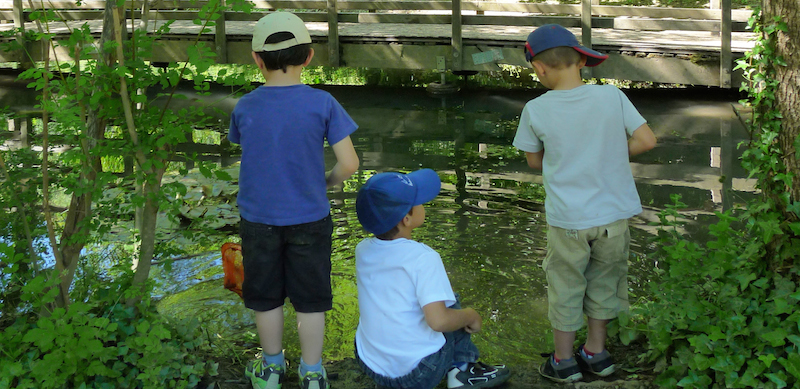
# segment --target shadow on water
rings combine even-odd
[[[474,307],[484,317],[484,329],[473,337],[485,359],[523,365],[539,359],[538,353],[552,350],[550,327],[547,319],[546,280],[540,266],[546,250],[545,239],[544,192],[541,175],[528,169],[523,155],[511,146],[519,115],[525,103],[543,91],[505,91],[467,90],[451,96],[437,97],[426,94],[424,90],[360,87],[321,87],[331,92],[361,127],[352,137],[362,163],[360,171],[341,189],[329,193],[335,223],[333,257],[334,310],[328,314],[324,359],[335,360],[351,357],[358,312],[354,267],[354,248],[366,236],[355,216],[355,193],[374,172],[436,169],[444,183],[440,195],[426,206],[426,223],[414,232],[414,238],[431,246],[441,254],[455,290],[461,294],[465,305]],[[694,222],[685,231],[699,241],[705,240],[704,227],[714,220],[713,212],[728,209],[752,196],[752,183],[738,163],[737,143],[748,138],[745,130],[734,117],[731,105],[739,99],[735,94],[706,89],[672,90],[651,89],[626,91],[648,121],[660,140],[657,149],[633,159],[631,164],[645,211],[632,219],[630,287],[634,298],[645,296],[654,274],[648,239],[653,235],[658,212],[672,202],[670,195],[679,194],[687,205],[686,216]],[[158,265],[152,272],[161,311],[174,317],[197,317],[213,335],[256,343],[252,313],[244,308],[239,297],[223,288],[220,252],[212,252],[173,262],[170,269]],[[300,356],[292,308],[286,305],[285,345],[288,357]],[[223,99],[220,121],[226,127],[227,117],[236,99]],[[330,149],[326,149],[326,161],[330,167],[335,161]],[[218,102],[225,92],[207,97]]]

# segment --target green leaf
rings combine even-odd
[[[136,326],[136,328],[137,332],[142,333],[144,333],[143,334],[148,332],[150,328],[150,324],[149,321],[143,320],[141,323]]]
[[[763,354],[758,357],[759,360],[763,362],[766,367],[769,368],[772,363],[776,360],[776,357],[772,354]]]
[[[781,358],[777,361],[785,368],[788,373],[795,377],[796,381],[800,382],[800,354],[796,353],[789,353],[786,358]]]
[[[754,280],[758,278],[756,274],[752,273],[745,273],[743,274],[741,273],[734,277],[739,282],[741,291],[744,291],[750,283]]]
[[[776,384],[778,388],[783,388],[787,387],[786,378],[785,373],[781,372],[780,372],[776,374],[774,373],[769,373],[765,374],[765,378],[766,377],[771,381]]]
[[[763,334],[761,338],[766,341],[772,346],[775,347],[784,345],[788,334],[786,330],[782,328],[778,328],[773,331],[768,332]]]
[[[214,173],[216,177],[217,178],[221,180],[230,181],[233,179],[229,173],[223,170],[215,170]]]

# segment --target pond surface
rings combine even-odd
[[[528,168],[523,155],[510,145],[524,104],[544,90],[512,91],[466,90],[442,98],[428,94],[425,90],[364,87],[321,87],[334,95],[361,127],[351,136],[362,163],[360,171],[340,189],[329,192],[335,224],[333,250],[334,309],[328,314],[324,358],[329,361],[352,357],[358,313],[354,266],[354,248],[367,234],[359,225],[354,208],[357,189],[374,173],[386,171],[411,171],[428,167],[438,172],[443,182],[441,194],[426,206],[426,222],[413,236],[440,252],[455,290],[461,294],[464,305],[474,307],[484,318],[484,329],[473,337],[485,360],[524,365],[539,360],[539,353],[553,350],[547,312],[545,275],[540,267],[545,251],[544,191],[540,174]],[[679,194],[688,207],[684,212],[692,222],[685,232],[700,242],[707,239],[703,228],[714,221],[713,213],[741,203],[753,196],[752,184],[739,164],[737,144],[749,136],[732,112],[739,95],[714,89],[653,89],[626,90],[660,140],[657,148],[633,159],[631,165],[645,211],[630,222],[632,234],[630,280],[632,300],[646,296],[656,263],[649,255],[658,212],[671,202],[670,195]],[[176,317],[197,317],[222,348],[228,340],[246,341],[253,351],[235,358],[252,358],[257,346],[252,313],[244,308],[239,297],[223,288],[220,252],[212,252],[172,262],[170,271],[157,265],[152,273],[161,312]],[[23,89],[2,87],[0,91],[0,105],[25,110],[34,104],[34,95]],[[287,305],[285,345],[288,358],[299,358],[299,348],[291,306]],[[236,101],[221,91],[207,98],[221,102],[223,124]],[[335,160],[329,147],[325,153],[330,168]],[[236,164],[236,158],[225,157],[223,164]],[[234,232],[228,240],[239,239]]]
[[[545,252],[544,191],[540,174],[527,168],[524,156],[511,146],[518,119],[525,102],[544,91],[463,91],[443,98],[430,95],[423,90],[359,87],[322,87],[336,96],[360,127],[352,138],[362,163],[360,171],[343,188],[329,193],[335,223],[333,261],[334,309],[328,316],[324,359],[333,360],[351,357],[358,314],[354,267],[354,248],[367,235],[357,221],[354,204],[357,188],[376,172],[431,168],[438,172],[444,183],[440,195],[426,206],[426,223],[414,232],[414,237],[440,252],[455,290],[461,294],[465,305],[474,307],[484,318],[483,331],[473,337],[485,360],[524,364],[540,359],[539,353],[553,350],[547,315],[546,284],[541,265]],[[679,193],[688,207],[686,214],[695,221],[686,231],[698,240],[704,240],[703,227],[714,221],[713,214],[752,197],[752,184],[739,164],[736,144],[748,137],[731,108],[738,98],[737,94],[709,89],[672,90],[653,89],[626,91],[660,139],[657,148],[632,160],[632,167],[645,211],[632,220],[630,287],[634,299],[645,296],[656,265],[647,255],[652,249],[647,242],[656,228],[647,224],[657,220],[657,213],[671,202],[670,195]],[[220,253],[212,253],[187,260],[175,261],[172,272],[155,270],[163,312],[178,316],[199,316],[211,332],[222,338],[250,339],[255,346],[254,327],[251,313],[244,309],[237,295],[222,289]],[[285,345],[288,357],[300,355],[292,317],[286,322]],[[335,162],[329,148],[326,153],[330,167]],[[232,108],[235,99],[222,104]],[[285,312],[293,317],[289,304]]]

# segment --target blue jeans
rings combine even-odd
[[[374,380],[379,387],[399,389],[432,389],[438,385],[455,363],[468,363],[477,361],[479,357],[479,351],[471,340],[470,335],[462,329],[456,331],[443,333],[446,340],[445,345],[438,351],[423,358],[417,366],[409,373],[403,376],[395,378],[386,377],[374,372],[362,361],[358,355],[357,347],[355,347],[355,358],[365,374]],[[456,296],[457,302],[449,308],[457,309],[461,308],[458,294]]]

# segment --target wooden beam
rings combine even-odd
[[[452,27],[451,43],[452,51],[452,70],[457,71],[462,70],[463,56],[462,35],[461,4],[461,0],[452,0],[452,19],[451,23]]]
[[[731,46],[731,9],[732,7],[731,0],[721,0],[721,28],[720,37],[721,41],[720,58],[720,79],[719,86],[722,88],[731,88],[732,59]]]
[[[582,0],[581,4],[582,8],[581,13],[581,40],[583,46],[591,49],[592,45],[592,0]],[[588,79],[592,78],[592,67],[583,67],[581,70],[581,74],[583,78]]]
[[[227,52],[227,41],[226,22],[225,1],[221,0],[220,17],[215,22],[215,49],[217,57],[216,62],[222,64],[228,63]]]
[[[17,42],[23,49],[18,51],[17,56],[19,57],[14,60],[19,62],[21,68],[26,69],[30,68],[33,64],[29,55],[30,46],[25,37],[25,18],[22,0],[13,0],[13,14],[14,26],[17,31],[15,38]]]
[[[338,27],[338,19],[337,0],[327,0],[327,6],[328,38],[328,65],[336,67],[340,66],[340,59],[339,52],[340,54]]]

